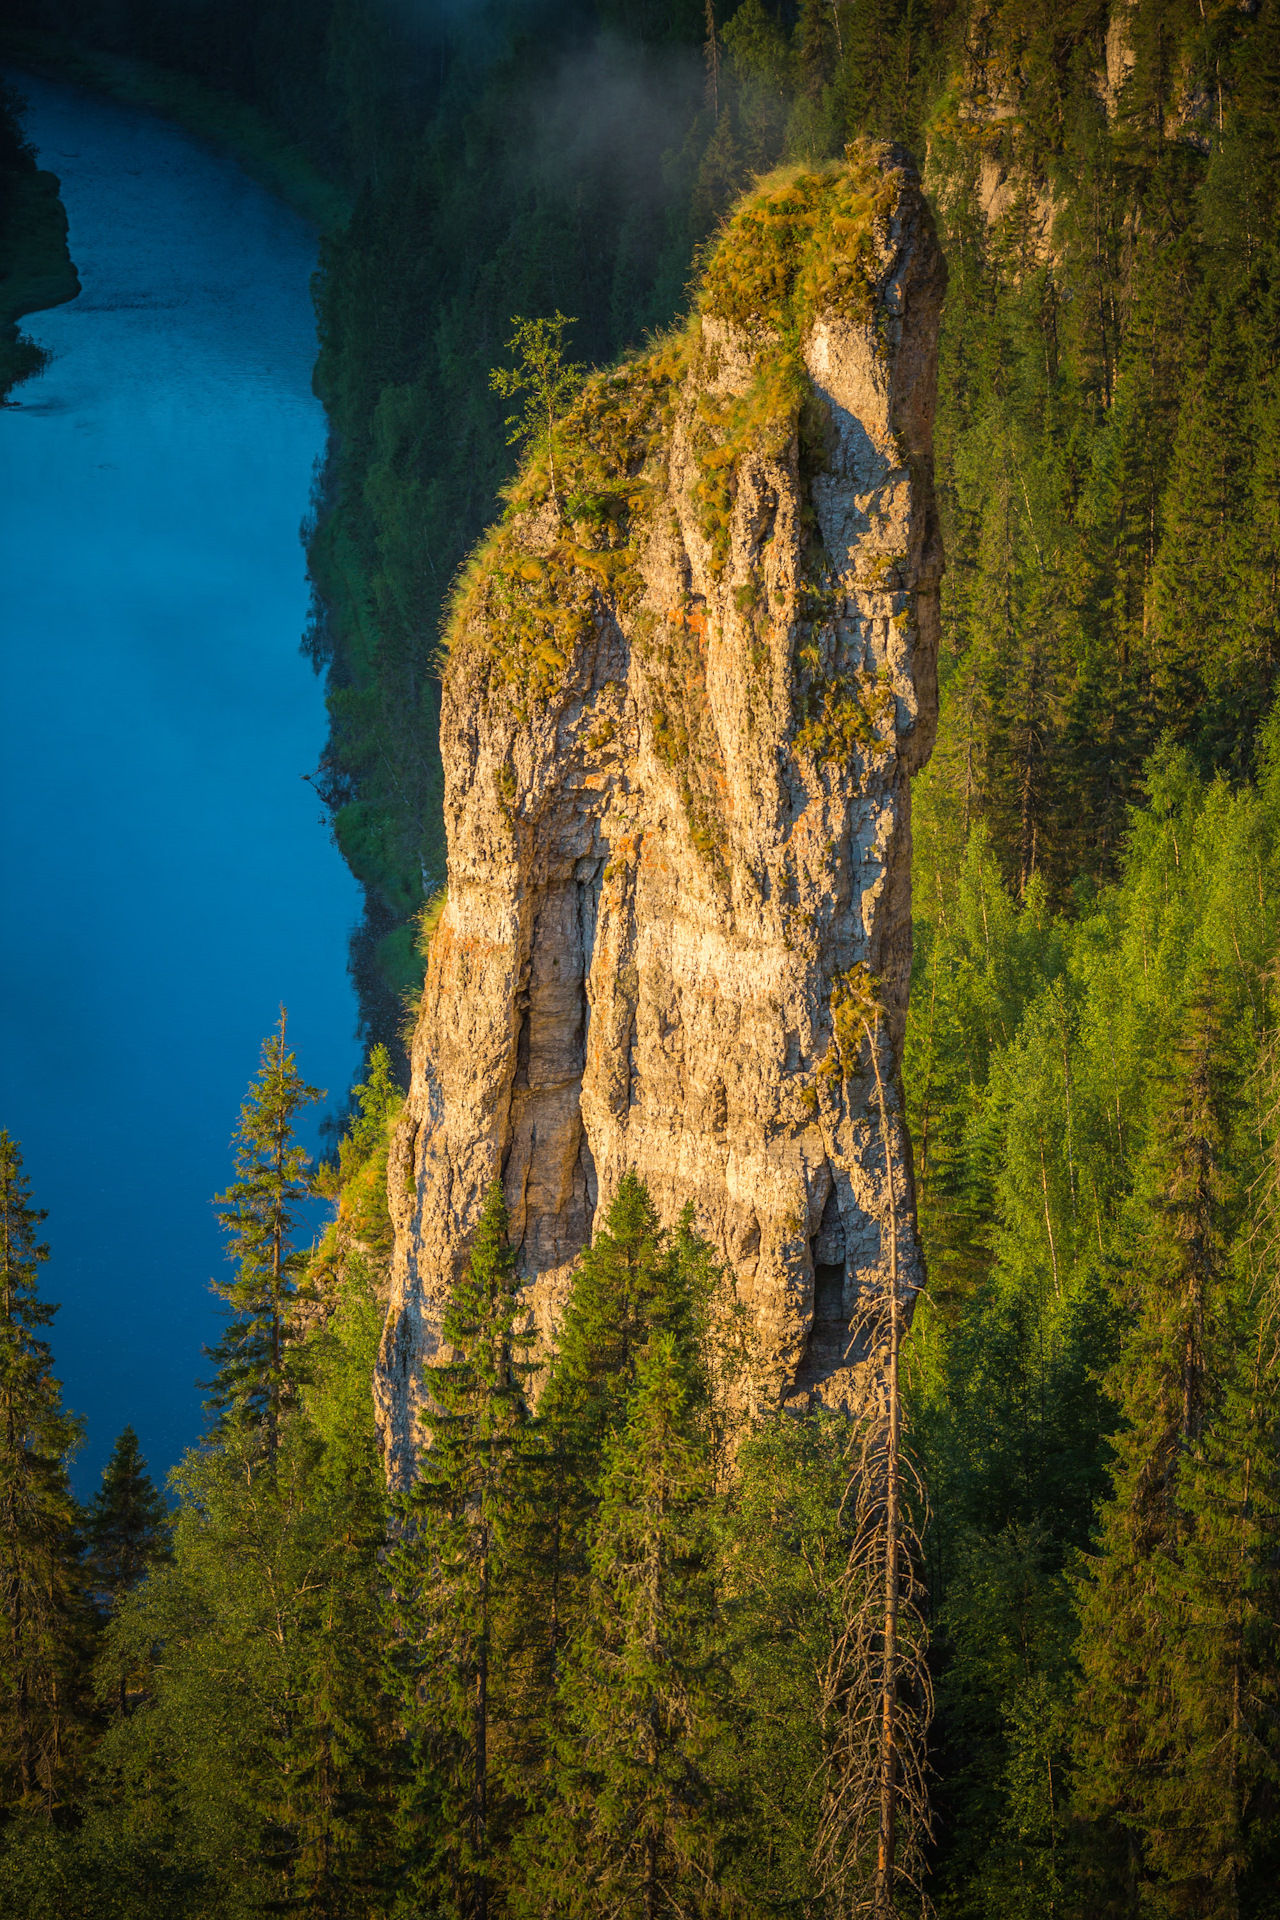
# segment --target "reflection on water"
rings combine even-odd
[[[23,324],[56,358],[0,415],[0,875],[6,930],[0,953],[0,1122],[21,1139],[54,1252],[44,1286],[61,1303],[54,1348],[70,1405],[90,1418],[90,1444],[76,1479],[88,1490],[119,1427],[131,1419],[158,1469],[198,1432],[200,1345],[219,1330],[206,1283],[223,1265],[208,1198],[230,1178],[228,1138],[263,1035],[286,1000],[303,1072],[340,1097],[357,1062],[345,943],[358,900],[302,776],[315,767],[325,728],[321,691],[298,649],[307,597],[298,533],[325,427],[312,391],[314,232],[226,160],[157,118],[23,76],[28,136],[61,181],[82,297]]]

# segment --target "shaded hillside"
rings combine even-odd
[[[64,303],[79,294],[80,286],[67,249],[67,224],[55,175],[37,168],[35,157],[23,138],[19,121],[21,98],[9,88],[0,88],[0,405],[15,385],[37,373],[45,363],[45,353],[20,332],[18,323],[25,315]]]

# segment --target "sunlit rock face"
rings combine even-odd
[[[507,516],[473,560],[454,614],[441,708],[449,858],[447,904],[434,936],[412,1055],[412,1088],[391,1156],[389,1188],[396,1232],[392,1295],[375,1387],[392,1477],[411,1471],[424,1366],[439,1357],[443,1307],[493,1177],[503,1180],[528,1301],[543,1339],[552,1343],[574,1264],[627,1168],[637,1169],[669,1222],[688,1201],[756,1319],[760,1398],[853,1403],[859,1375],[858,1305],[886,1285],[891,1183],[902,1285],[921,1278],[898,1074],[911,955],[910,780],[933,746],[940,548],[932,486],[931,439],[943,268],[919,185],[901,153],[858,148],[844,165],[767,180],[734,214],[707,266],[697,320],[642,359],[589,382],[555,446],[555,491],[544,449],[516,484]],[[851,980],[871,981],[883,1013],[879,1057],[890,1117],[884,1138],[870,1049],[836,1045],[836,1013]]]

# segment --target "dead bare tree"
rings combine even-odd
[[[836,1055],[845,1085],[860,1071],[865,1043],[874,1073],[887,1194],[889,1258],[885,1292],[866,1306],[861,1328],[871,1382],[865,1406],[851,1427],[844,1518],[851,1521],[851,1546],[837,1593],[836,1628],[823,1687],[822,1714],[828,1737],[825,1790],[814,1859],[829,1912],[840,1920],[866,1915],[894,1920],[904,1891],[923,1909],[924,1851],[931,1828],[926,1775],[926,1738],[932,1707],[925,1626],[916,1571],[922,1559],[917,1524],[924,1511],[924,1488],[903,1444],[899,1366],[905,1319],[899,1268],[899,1222],[890,1116],[880,1055],[884,1041],[883,1016],[869,971],[860,965],[842,978],[833,997]]]

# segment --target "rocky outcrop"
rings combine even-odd
[[[504,1180],[522,1278],[543,1339],[551,1342],[574,1262],[626,1169],[638,1169],[668,1220],[689,1201],[756,1318],[760,1395],[849,1405],[857,1392],[859,1302],[883,1290],[889,1266],[890,1170],[903,1286],[921,1279],[898,1072],[911,955],[909,783],[933,745],[940,547],[932,489],[931,436],[942,265],[915,173],[900,152],[856,148],[841,165],[774,176],[738,207],[709,258],[694,321],[642,358],[590,381],[555,444],[555,488],[545,447],[514,487],[506,516],[474,556],[455,605],[441,707],[450,875],[412,1048],[412,1087],[391,1152],[389,1190],[396,1231],[393,1289],[375,1388],[393,1476],[410,1469],[422,1368],[437,1355],[442,1308],[491,1179]],[[885,1015],[876,1031],[890,1115],[884,1139],[869,1046],[839,1036],[840,1006],[867,1005],[869,989]]]

